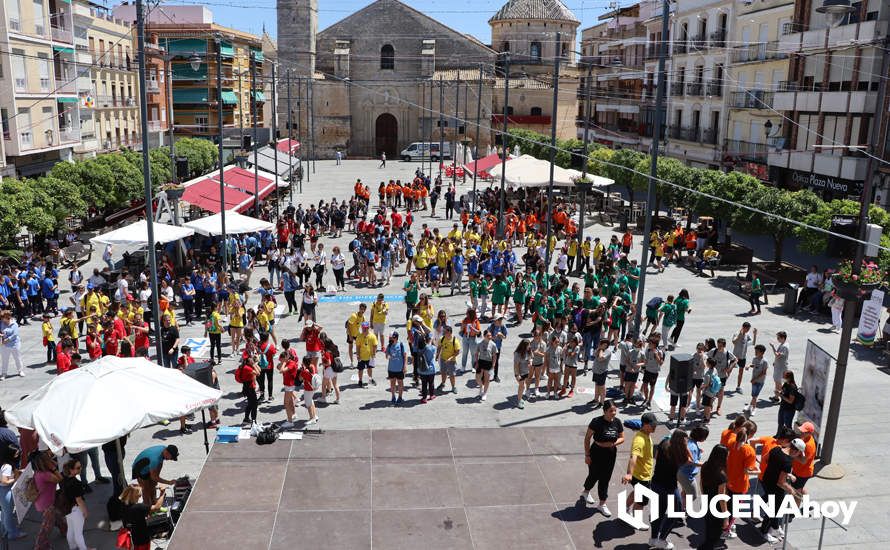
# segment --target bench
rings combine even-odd
[[[764,273],[759,273],[759,277],[761,281],[762,286],[764,303],[768,305],[768,293],[775,293],[777,289],[781,284],[777,279]],[[745,296],[749,296],[751,288],[750,267],[745,270],[738,271],[736,274],[739,292]]]
[[[606,225],[612,226],[616,225],[619,220],[619,212],[612,210],[601,210],[598,214],[601,224]]]
[[[73,267],[90,260],[93,249],[92,243],[73,242],[70,246],[62,248],[63,261]]]

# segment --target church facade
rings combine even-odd
[[[477,139],[476,112],[481,103],[479,146],[483,153],[499,139],[490,127],[500,129],[503,109],[504,45],[538,42],[542,45],[534,52],[509,51],[513,62],[509,118],[511,125],[549,131],[553,77],[549,72],[553,54],[559,47],[567,64],[560,80],[560,105],[557,112],[560,137],[573,137],[575,130],[577,76],[572,55],[578,22],[559,0],[511,0],[489,20],[497,37],[495,49],[451,28],[397,0],[378,0],[323,30],[317,31],[318,0],[278,0],[278,41],[280,72],[279,114],[286,120],[287,78],[290,74],[291,117],[299,127],[306,155],[330,159],[340,150],[350,157],[378,157],[382,152],[395,159],[400,151],[415,141],[463,143],[472,148]],[[559,28],[565,41],[557,46],[553,38]],[[550,22],[550,31],[537,31]],[[537,94],[541,100],[525,100]]]

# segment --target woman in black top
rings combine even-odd
[[[778,415],[778,424],[780,428],[783,427],[791,428],[796,411],[795,403],[797,396],[797,387],[793,372],[787,370],[783,376],[783,383],[780,396]]]
[[[671,530],[673,522],[667,517],[667,505],[669,499],[673,499],[678,488],[677,475],[679,468],[688,462],[688,434],[684,431],[679,429],[674,431],[669,439],[664,440],[656,447],[654,452],[655,462],[651,487],[658,495],[658,517],[651,522],[652,534],[648,545],[663,548],[673,548],[671,544],[667,542],[667,537]]]
[[[151,533],[148,528],[147,518],[161,508],[166,494],[161,490],[158,500],[150,507],[141,502],[142,493],[139,487],[129,486],[118,497],[124,506],[123,513],[123,523],[129,529],[134,550],[148,550],[151,543]]]
[[[608,484],[613,472],[617,454],[617,447],[624,442],[622,422],[617,418],[617,407],[611,399],[603,402],[603,414],[590,422],[584,439],[585,461],[588,466],[588,474],[584,484],[584,490],[581,496],[587,503],[593,505],[595,502],[590,492],[594,485],[598,485],[599,504],[598,508],[605,517],[610,517],[611,513],[606,504],[608,493]]]
[[[710,499],[717,495],[727,494],[727,484],[726,465],[728,454],[728,448],[722,445],[717,445],[712,450],[708,458],[701,468],[700,477],[702,495],[707,495]],[[698,546],[698,550],[712,550],[722,545],[721,536],[724,526],[728,526],[728,519],[720,518],[714,515],[709,508],[705,516],[705,538],[702,544]],[[718,503],[722,510],[726,511],[726,501]]]

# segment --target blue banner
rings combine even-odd
[[[338,295],[324,295],[320,296],[318,301],[321,303],[338,303],[361,302],[366,302],[370,303],[376,301],[377,297],[377,294],[356,295],[336,294]],[[389,302],[404,302],[404,294],[389,294],[384,296],[384,301]]]

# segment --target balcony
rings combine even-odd
[[[718,138],[718,133],[713,129],[709,129],[701,130],[700,140],[702,144],[709,145],[716,145]]]
[[[18,92],[27,93],[28,91],[27,79],[23,77],[15,77],[14,80],[15,91]]]
[[[813,50],[831,50],[858,44],[867,45],[883,40],[887,33],[888,22],[884,20],[874,20],[844,25],[836,27],[805,30],[799,25],[790,27],[791,32],[780,37],[778,49],[784,52],[789,52]]]
[[[823,86],[805,86],[787,82],[782,82],[773,102],[773,108],[783,111],[788,110],[840,113],[874,113],[878,109],[877,102],[877,92],[867,91],[823,91]]]
[[[764,143],[753,143],[748,141],[734,140],[727,140],[725,147],[725,154],[731,156],[736,157],[740,160],[746,162],[751,162],[763,164],[767,163],[769,151],[769,146]]]
[[[730,108],[749,109],[768,109],[773,107],[775,92],[760,90],[748,90],[741,92],[732,92],[729,104]]]
[[[686,95],[699,97],[703,96],[704,86],[704,82],[694,82],[686,84]]]
[[[59,136],[60,134],[60,142],[63,143],[79,142],[81,138],[80,128],[75,127],[60,127]]]
[[[160,93],[161,91],[160,86],[157,80],[153,79],[146,80],[146,91],[149,93]]]
[[[707,84],[706,95],[714,97],[722,97],[723,91],[723,80],[710,80]]]
[[[17,32],[21,32],[21,24],[20,20],[11,18],[8,21],[9,29],[10,31]]]
[[[779,50],[779,41],[760,43],[734,47],[732,51],[731,59],[733,63],[744,63],[780,59],[784,59],[788,57],[788,52]]]
[[[646,50],[645,55],[645,60],[653,60],[658,59],[659,55],[659,46],[655,45],[649,45]]]
[[[680,81],[681,82],[675,82],[671,83],[670,88],[670,96],[683,96],[685,92],[685,86],[684,82]]]
[[[692,142],[698,142],[700,137],[701,129],[694,127],[691,128],[687,127],[675,126],[671,127],[670,138],[675,139]]]
[[[706,50],[708,47],[708,42],[706,34],[701,34],[693,37],[690,41],[689,47],[690,51],[701,50]]]
[[[812,151],[796,151],[771,149],[768,153],[768,165],[777,166],[808,173],[822,174],[849,180],[862,181],[866,178],[868,158],[864,156],[845,156],[838,154],[821,153]]]
[[[721,29],[710,34],[710,47],[715,48],[723,48],[725,45],[725,41],[726,33],[725,29]]]
[[[152,121],[148,121],[147,125],[147,129],[151,132],[160,132],[165,130],[165,125],[162,121],[154,120]]]
[[[52,39],[56,42],[71,44],[73,43],[73,35],[72,30],[60,27],[52,26],[51,29]]]
[[[55,79],[55,93],[60,94],[77,94],[77,79],[73,77],[62,76],[61,79]]]
[[[688,50],[687,44],[684,40],[673,45],[673,55],[679,55],[687,53],[687,48]]]
[[[33,135],[31,131],[23,131],[19,133],[19,143],[20,149],[29,149],[33,148]]]

